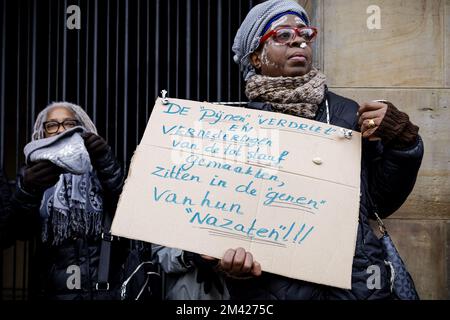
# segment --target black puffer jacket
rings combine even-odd
[[[334,299],[358,300],[367,299],[391,299],[390,286],[390,272],[385,265],[384,261],[385,257],[381,244],[370,227],[368,221],[373,218],[373,208],[376,204],[379,214],[383,217],[387,217],[396,211],[404,202],[413,189],[423,156],[424,149],[422,140],[419,136],[416,145],[406,150],[396,150],[384,148],[381,142],[364,142],[361,171],[361,194],[359,222],[356,247],[352,273],[352,290],[344,290],[295,280],[264,272],[261,277],[248,280],[240,280],[228,279],[227,283],[232,299],[248,299],[267,300],[272,299],[289,300]],[[358,103],[329,92],[327,96],[330,108],[331,124],[353,130],[359,130],[357,121]],[[367,280],[374,273],[368,272],[368,267],[376,265],[381,269],[381,289],[368,289]],[[315,121],[327,122],[325,102],[322,103]],[[254,109],[272,111],[271,106],[267,104],[251,102],[248,107]]]
[[[17,178],[16,190],[12,198],[12,203],[15,210],[14,218],[10,226],[14,230],[16,239],[26,239],[34,238],[38,239],[36,253],[30,260],[32,273],[30,277],[30,298],[73,300],[112,299],[111,293],[94,290],[98,277],[98,268],[101,244],[101,237],[91,238],[83,236],[65,240],[59,246],[40,242],[41,224],[39,214],[39,208],[42,195],[35,195],[27,193],[21,186],[23,176],[21,171]],[[104,214],[112,215],[115,211],[116,204],[123,185],[123,171],[111,151],[96,163],[96,172],[103,188],[103,194]],[[120,269],[126,254],[126,244],[113,241],[112,246],[110,268],[110,286],[112,290],[118,288],[120,281]],[[75,277],[81,280],[78,287]]]

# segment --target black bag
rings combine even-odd
[[[110,233],[111,219],[108,214],[104,215],[103,230],[108,230],[108,232],[102,232],[102,239],[98,275],[98,281],[95,287],[96,290],[109,291],[110,299],[139,301],[150,300],[161,300],[162,296],[161,282],[161,278],[156,266],[151,261],[151,245],[140,241],[129,240],[130,245],[127,249],[127,254],[121,269],[121,284],[120,288],[110,288],[109,281],[109,275],[112,241],[116,241]]]
[[[123,267],[122,278],[123,276],[120,292],[120,300],[132,300],[136,301],[161,300],[162,298],[161,286],[162,286],[160,273],[157,267],[151,262],[151,245],[140,241],[131,241],[130,250],[126,260],[122,267]]]
[[[376,216],[380,231],[383,235],[380,240],[382,244],[387,257],[386,263],[390,266],[393,280],[392,279],[391,288],[397,299],[402,300],[421,300],[415,288],[414,282],[394,244],[386,229],[385,225],[375,210],[374,215]]]

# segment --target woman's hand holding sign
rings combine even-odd
[[[221,268],[225,272],[231,277],[240,278],[254,277],[258,277],[262,275],[261,266],[258,262],[254,261],[253,256],[250,252],[246,252],[244,248],[239,248],[235,250],[233,249],[228,249],[225,253],[220,263]]]

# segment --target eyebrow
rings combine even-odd
[[[283,25],[279,25],[272,29],[271,27],[271,30],[279,29],[279,28],[294,27],[291,25],[281,24]],[[304,24],[298,24],[295,27],[299,28],[304,27],[308,27]]]
[[[44,122],[49,122],[53,121],[56,122],[60,122],[56,119],[52,118],[53,119],[49,119]],[[61,121],[72,120],[74,120],[79,121],[75,118],[65,118]]]

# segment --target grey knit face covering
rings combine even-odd
[[[317,113],[319,106],[323,101],[325,97],[325,88],[326,76],[316,69],[312,69],[308,74],[298,77],[270,77],[259,75],[255,75],[248,80],[246,86],[246,94],[249,100],[270,103],[276,112],[297,116],[310,119],[314,119]]]
[[[24,150],[28,162],[46,160],[50,161],[63,169],[68,173],[61,175],[56,185],[46,190],[43,197],[40,209],[40,214],[42,222],[42,241],[47,242],[51,238],[54,245],[60,244],[63,240],[73,237],[96,236],[101,233],[103,205],[101,194],[102,189],[99,181],[92,169],[89,155],[84,145],[84,141],[79,133],[85,130],[79,127],[68,130],[56,136],[48,138],[36,140],[28,144]]]
[[[27,163],[42,160],[48,160],[70,173],[77,174],[83,174],[90,171],[91,167],[90,157],[85,147],[83,138],[78,134],[85,131],[85,129],[81,127],[75,127],[58,135],[43,139],[36,140],[29,143],[25,146],[24,151]]]

